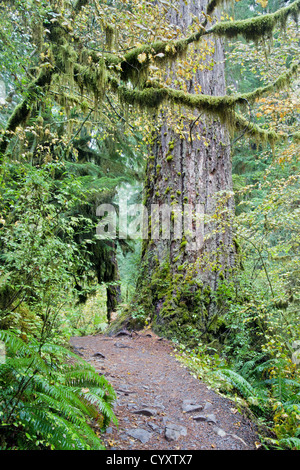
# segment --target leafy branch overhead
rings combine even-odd
[[[236,37],[240,35],[246,39],[255,41],[272,33],[275,27],[285,28],[288,18],[292,17],[296,22],[300,9],[300,0],[296,1],[272,14],[266,14],[242,21],[221,21],[206,30],[207,18],[192,35],[176,40],[162,40],[145,43],[133,48],[124,55],[106,51],[96,51],[82,45],[80,39],[74,32],[70,22],[66,21],[63,15],[56,11],[56,5],[52,1],[45,12],[43,20],[45,39],[45,50],[41,55],[42,59],[39,68],[38,76],[30,84],[23,100],[14,110],[7,123],[6,130],[0,142],[0,154],[5,152],[9,142],[9,133],[15,131],[18,126],[26,123],[32,108],[37,100],[46,95],[51,84],[57,86],[57,77],[62,75],[67,77],[70,83],[76,83],[80,90],[85,90],[94,96],[96,106],[109,91],[117,93],[123,103],[137,105],[144,108],[157,107],[164,101],[169,101],[216,115],[235,129],[240,128],[241,122],[234,110],[235,106],[252,102],[262,95],[289,85],[291,78],[298,72],[298,63],[294,63],[287,72],[276,79],[273,84],[262,87],[244,95],[211,96],[200,94],[189,94],[166,86],[162,83],[147,82],[150,64],[154,62],[161,66],[165,63],[174,61],[185,54],[191,44],[199,42],[203,37],[212,35],[229,38]],[[266,136],[274,140],[274,132],[269,133],[252,124],[248,129],[248,133],[253,134],[255,128],[256,139],[266,140]],[[78,0],[70,14],[73,22],[83,9],[88,6],[89,1]],[[208,9],[210,16],[219,2],[209,2]],[[112,27],[109,34],[115,34]]]

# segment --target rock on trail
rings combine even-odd
[[[255,450],[258,439],[253,424],[236,410],[233,402],[219,395],[197,379],[174,356],[174,348],[171,342],[160,338],[151,331],[128,334],[119,334],[112,337],[101,335],[71,338],[71,344],[76,351],[95,367],[98,372],[106,377],[118,394],[114,410],[119,422],[119,426],[111,425],[102,437],[107,449],[118,450],[249,450]]]

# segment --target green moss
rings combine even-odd
[[[140,328],[150,323],[154,331],[165,337],[177,340],[186,344],[195,346],[200,339],[211,341],[218,337],[218,327],[222,328],[222,321],[217,316],[211,317],[208,312],[212,297],[210,287],[204,288],[200,279],[195,278],[195,273],[185,270],[186,264],[180,264],[175,272],[174,267],[175,260],[171,263],[167,258],[163,263],[155,259],[149,249],[148,256],[151,260],[152,269],[150,273],[145,259],[140,274],[135,299],[127,310],[127,314],[124,320],[127,327]],[[180,260],[178,256],[176,261]]]
[[[174,157],[173,155],[168,155],[166,158],[167,161],[172,161]]]
[[[281,140],[286,140],[288,137],[288,135],[283,133],[279,134],[274,131],[270,131],[263,129],[259,126],[250,122],[239,114],[235,113],[234,116],[234,128],[238,131],[243,131],[245,136],[251,138],[257,142],[262,143],[260,144],[265,145],[268,143],[274,148],[275,143]]]

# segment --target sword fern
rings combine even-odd
[[[115,399],[115,391],[103,376],[100,377],[94,368],[63,347],[49,343],[41,344],[35,339],[25,342],[14,333],[10,331],[0,330],[0,340],[4,342],[6,350],[6,358],[4,363],[0,364],[0,448],[25,448],[71,450],[104,449],[99,435],[111,421],[117,423],[113,410],[113,403]]]

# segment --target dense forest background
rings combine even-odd
[[[166,20],[174,5],[169,1],[151,3],[134,0],[113,1],[18,0],[0,2],[0,160],[0,449],[102,449],[101,433],[115,417],[113,411],[115,393],[110,384],[68,348],[69,337],[104,331],[117,314],[116,324],[134,328],[153,327],[155,319],[149,308],[149,295],[140,281],[145,244],[142,237],[99,239],[97,207],[110,203],[117,211],[121,201],[133,204],[143,204],[158,122],[169,112],[176,134],[188,140],[196,123],[208,114],[213,123],[217,118],[229,129],[233,190],[221,194],[208,221],[214,234],[230,228],[235,261],[229,272],[223,276],[219,258],[204,258],[210,270],[219,273],[215,290],[193,283],[193,291],[181,291],[176,310],[185,319],[179,336],[172,326],[172,314],[168,309],[163,333],[178,344],[181,360],[217,390],[234,398],[259,426],[265,449],[300,449],[300,383],[297,351],[300,347],[299,314],[300,295],[299,288],[300,197],[299,186],[299,33],[297,23],[299,4],[280,0],[242,0],[225,5],[217,1],[209,2],[201,23],[197,17],[184,33]],[[194,102],[186,86],[194,72],[201,73],[215,68],[213,41],[204,37],[205,27],[223,38],[225,51],[226,99],[219,102],[209,100],[199,87],[194,93],[201,98]],[[151,281],[151,288],[170,303],[167,267],[161,265]],[[188,131],[182,126],[181,105],[190,110]],[[204,331],[199,318],[211,310]],[[251,19],[268,18],[262,27]],[[99,421],[98,431],[89,426],[91,420]],[[169,84],[165,74],[170,69],[174,75]],[[177,263],[177,275],[185,265]],[[201,135],[201,145],[210,146]]]

